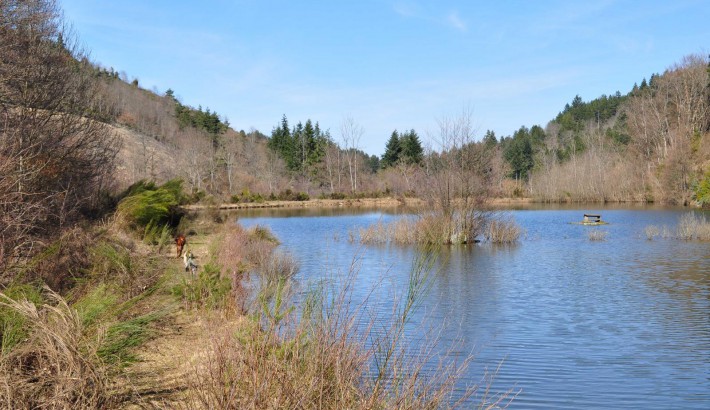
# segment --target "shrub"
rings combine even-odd
[[[693,196],[695,200],[699,202],[701,206],[706,207],[710,207],[710,170],[708,170],[700,181],[695,184],[693,191]]]
[[[336,200],[341,200],[346,199],[347,195],[341,192],[334,192],[330,194],[327,196],[331,199]]]
[[[310,196],[306,193],[301,192],[295,193],[291,189],[287,189],[279,193],[275,198],[276,199],[284,201],[306,201],[310,199]]]
[[[182,181],[178,180],[172,180],[157,188],[150,184],[145,184],[138,188],[129,191],[129,195],[124,198],[119,202],[118,209],[119,215],[133,227],[146,227],[150,224],[157,226],[169,225],[172,226],[177,226],[182,215],[178,207],[182,200]]]
[[[161,273],[156,267],[154,259],[146,256],[142,256],[120,244],[107,241],[99,241],[96,245],[88,249],[89,256],[91,261],[90,279],[108,284],[114,285],[129,297],[137,295],[153,287],[159,280]]]
[[[189,307],[196,308],[216,309],[224,307],[231,289],[231,282],[229,278],[222,276],[219,267],[213,263],[206,263],[199,271],[197,276],[183,277],[182,281],[173,287],[173,294],[181,298]]]
[[[88,257],[88,250],[97,240],[96,236],[91,234],[80,228],[75,228],[65,232],[56,240],[43,249],[43,251],[35,256],[27,263],[16,277],[17,280],[27,283],[36,281],[44,283],[56,292],[63,292],[71,288],[85,276],[86,271],[90,269],[90,261]]]
[[[276,245],[279,244],[279,241],[268,228],[260,225],[256,225],[250,229],[248,233],[251,239],[259,241],[264,241],[272,243]]]

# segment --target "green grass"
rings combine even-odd
[[[5,303],[9,301],[0,296],[0,356],[5,354],[27,338],[29,329],[26,323],[26,318],[15,310],[10,308]],[[6,298],[16,301],[25,299],[36,305],[41,304],[43,299],[40,291],[37,287],[26,284],[21,285],[13,285],[9,287],[3,292]]]
[[[154,333],[151,328],[151,324],[165,315],[164,312],[152,312],[128,320],[112,324],[106,332],[105,338],[97,351],[97,355],[102,359],[111,364],[119,364],[123,365],[135,362],[139,359],[134,352],[135,347],[140,346],[152,337]]]
[[[227,298],[231,290],[231,283],[229,278],[221,277],[221,273],[219,267],[214,263],[208,263],[198,269],[198,273],[196,276],[184,277],[181,282],[172,287],[172,293],[192,307],[203,307],[209,309],[216,309],[224,306]]]
[[[75,303],[73,307],[77,312],[81,320],[83,326],[88,327],[95,325],[101,320],[105,320],[106,316],[113,310],[115,310],[118,300],[118,296],[109,290],[107,284],[101,284]]]

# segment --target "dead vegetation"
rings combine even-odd
[[[655,225],[650,225],[645,227],[644,232],[648,240],[652,240],[659,237],[666,239],[675,239],[687,241],[710,241],[710,221],[703,215],[692,212],[681,215],[675,228],[666,226],[659,227]]]

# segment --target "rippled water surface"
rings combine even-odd
[[[647,240],[643,229],[650,224],[673,229],[684,210],[653,209],[510,210],[527,235],[516,246],[502,247],[483,244],[446,248],[414,323],[446,324],[443,343],[461,340],[452,356],[474,353],[476,358],[460,383],[476,382],[500,365],[491,390],[499,392],[511,389],[519,393],[509,408],[563,408],[710,409],[710,243],[665,239]],[[414,249],[394,246],[360,246],[349,241],[349,233],[378,221],[386,222],[402,216],[373,211],[296,211],[254,211],[237,215],[244,226],[259,224],[269,226],[285,247],[302,263],[298,283],[306,284],[349,267],[354,259],[359,270],[355,294],[370,295],[370,309],[388,312],[394,294],[405,285],[414,254]],[[583,213],[601,213],[610,225],[592,228],[568,223],[580,220]],[[607,232],[606,241],[589,241],[588,230],[601,229]]]

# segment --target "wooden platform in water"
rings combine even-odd
[[[597,214],[584,214],[583,219],[581,222],[572,222],[572,224],[577,224],[581,225],[590,226],[607,225],[609,223],[601,220],[601,215]]]

